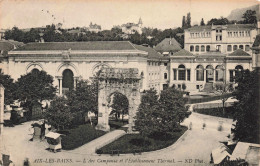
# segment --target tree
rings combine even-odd
[[[119,116],[122,115],[122,120],[123,122],[123,118],[125,114],[128,114],[128,109],[129,103],[127,97],[123,95],[120,93],[114,93],[113,97],[113,101],[111,102],[113,102],[111,106],[112,107],[112,111],[111,114],[115,114],[116,120],[118,120]]]
[[[137,112],[135,124],[136,129],[143,135],[163,135],[172,134],[180,128],[180,124],[184,119],[190,115],[190,113],[185,105],[187,100],[183,98],[183,92],[177,90],[173,88],[168,88],[161,92],[160,99],[158,99],[159,97],[154,90],[147,91],[142,97],[141,102]]]
[[[228,95],[229,94],[233,91],[233,87],[232,84],[228,84],[224,83],[222,84],[218,84],[216,85],[216,89],[215,94],[220,96],[222,98],[220,98],[222,102],[222,108],[223,114],[224,116],[226,112],[225,111],[225,103],[228,99],[229,98]]]
[[[225,25],[229,23],[229,20],[226,18],[222,17],[218,19],[216,18],[212,18],[212,19],[208,21],[207,25],[213,25],[211,24],[216,25]]]
[[[182,28],[186,28],[186,20],[185,16],[183,16],[182,23]]]
[[[259,81],[258,83],[259,76],[257,72],[255,71],[244,70],[246,71],[242,71],[236,79],[236,81],[238,85],[234,93],[235,98],[239,101],[234,104],[235,111],[233,120],[236,121],[235,127],[232,131],[234,134],[234,139],[239,141],[255,143],[259,143],[259,119]]]
[[[202,26],[204,26],[205,25],[204,20],[202,17],[200,24]]]
[[[82,119],[88,112],[92,112],[97,114],[98,108],[98,90],[93,83],[91,84],[87,81],[82,80],[78,82],[75,90],[68,91],[66,94],[67,100],[68,98],[68,103],[67,103],[70,108],[71,112],[76,114],[78,118],[81,117]],[[80,123],[80,119],[77,120],[79,120]]]
[[[44,71],[34,71],[20,77],[16,83],[17,88],[16,92],[17,94],[17,98],[24,104],[23,106],[28,108],[30,112],[32,112],[32,108],[36,103],[40,103],[44,100],[50,100],[54,98],[56,92],[56,88],[54,87],[53,86],[53,77],[49,75]]]
[[[187,15],[187,19],[186,23],[188,28],[192,27],[191,26],[191,16],[190,11]]]
[[[162,117],[163,125],[160,127],[164,127],[163,131],[168,132],[180,127],[180,123],[191,114],[188,112],[188,108],[185,105],[187,101],[188,100],[183,97],[183,92],[180,91],[174,88],[169,88],[165,90],[161,92],[161,93],[159,101],[162,111],[163,115]]]
[[[157,125],[159,122],[157,121],[159,117],[160,110],[159,109],[159,104],[158,99],[159,97],[154,89],[149,89],[151,90],[145,91],[145,92],[141,99],[141,102],[138,108],[138,110],[136,114],[136,118],[135,125],[136,130],[140,131],[140,134],[147,136],[148,136],[159,130]]]
[[[244,24],[252,24],[257,23],[256,11],[251,10],[247,10],[243,15],[242,18],[244,19],[243,23],[244,21]]]
[[[0,73],[0,84],[2,84],[3,85],[5,89],[4,96],[4,101],[5,105],[7,105],[12,104],[16,97],[15,98],[16,90],[16,84],[14,84],[14,82],[12,78],[8,75],[6,75],[1,72]]]
[[[58,130],[64,129],[69,127],[72,123],[73,117],[73,112],[72,114],[69,107],[67,104],[67,100],[63,97],[57,97],[51,102],[50,106],[46,111],[44,117],[47,121],[47,122]]]

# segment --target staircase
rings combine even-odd
[[[204,89],[203,88],[202,92],[206,92],[209,93],[213,91],[213,83],[207,82],[206,84],[205,82]]]

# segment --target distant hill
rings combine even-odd
[[[252,10],[256,11],[257,18],[260,19],[260,6],[259,4],[257,5],[251,6],[249,7],[236,9],[231,11],[230,15],[226,18],[229,20],[235,20],[239,21],[244,19],[242,17],[244,13],[248,10]]]

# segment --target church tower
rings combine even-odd
[[[141,17],[140,16],[138,23],[139,27],[142,27],[143,22],[142,21]]]

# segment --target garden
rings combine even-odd
[[[195,107],[193,111],[201,114],[209,115],[218,117],[227,118],[233,119],[233,116],[235,111],[234,107],[230,106],[232,107],[225,107],[225,111],[223,113],[223,108],[218,108],[220,107],[214,108],[201,108],[197,109],[199,108],[196,109]]]
[[[160,134],[156,134],[149,136],[144,136],[140,134],[128,134],[123,136],[117,140],[97,150],[98,155],[99,154],[111,154],[115,152],[115,151],[119,153],[120,154],[133,153],[137,153],[153,151],[165,148],[173,144],[184,134],[187,129],[187,127],[181,126],[182,127],[171,134],[166,134],[164,135]]]

